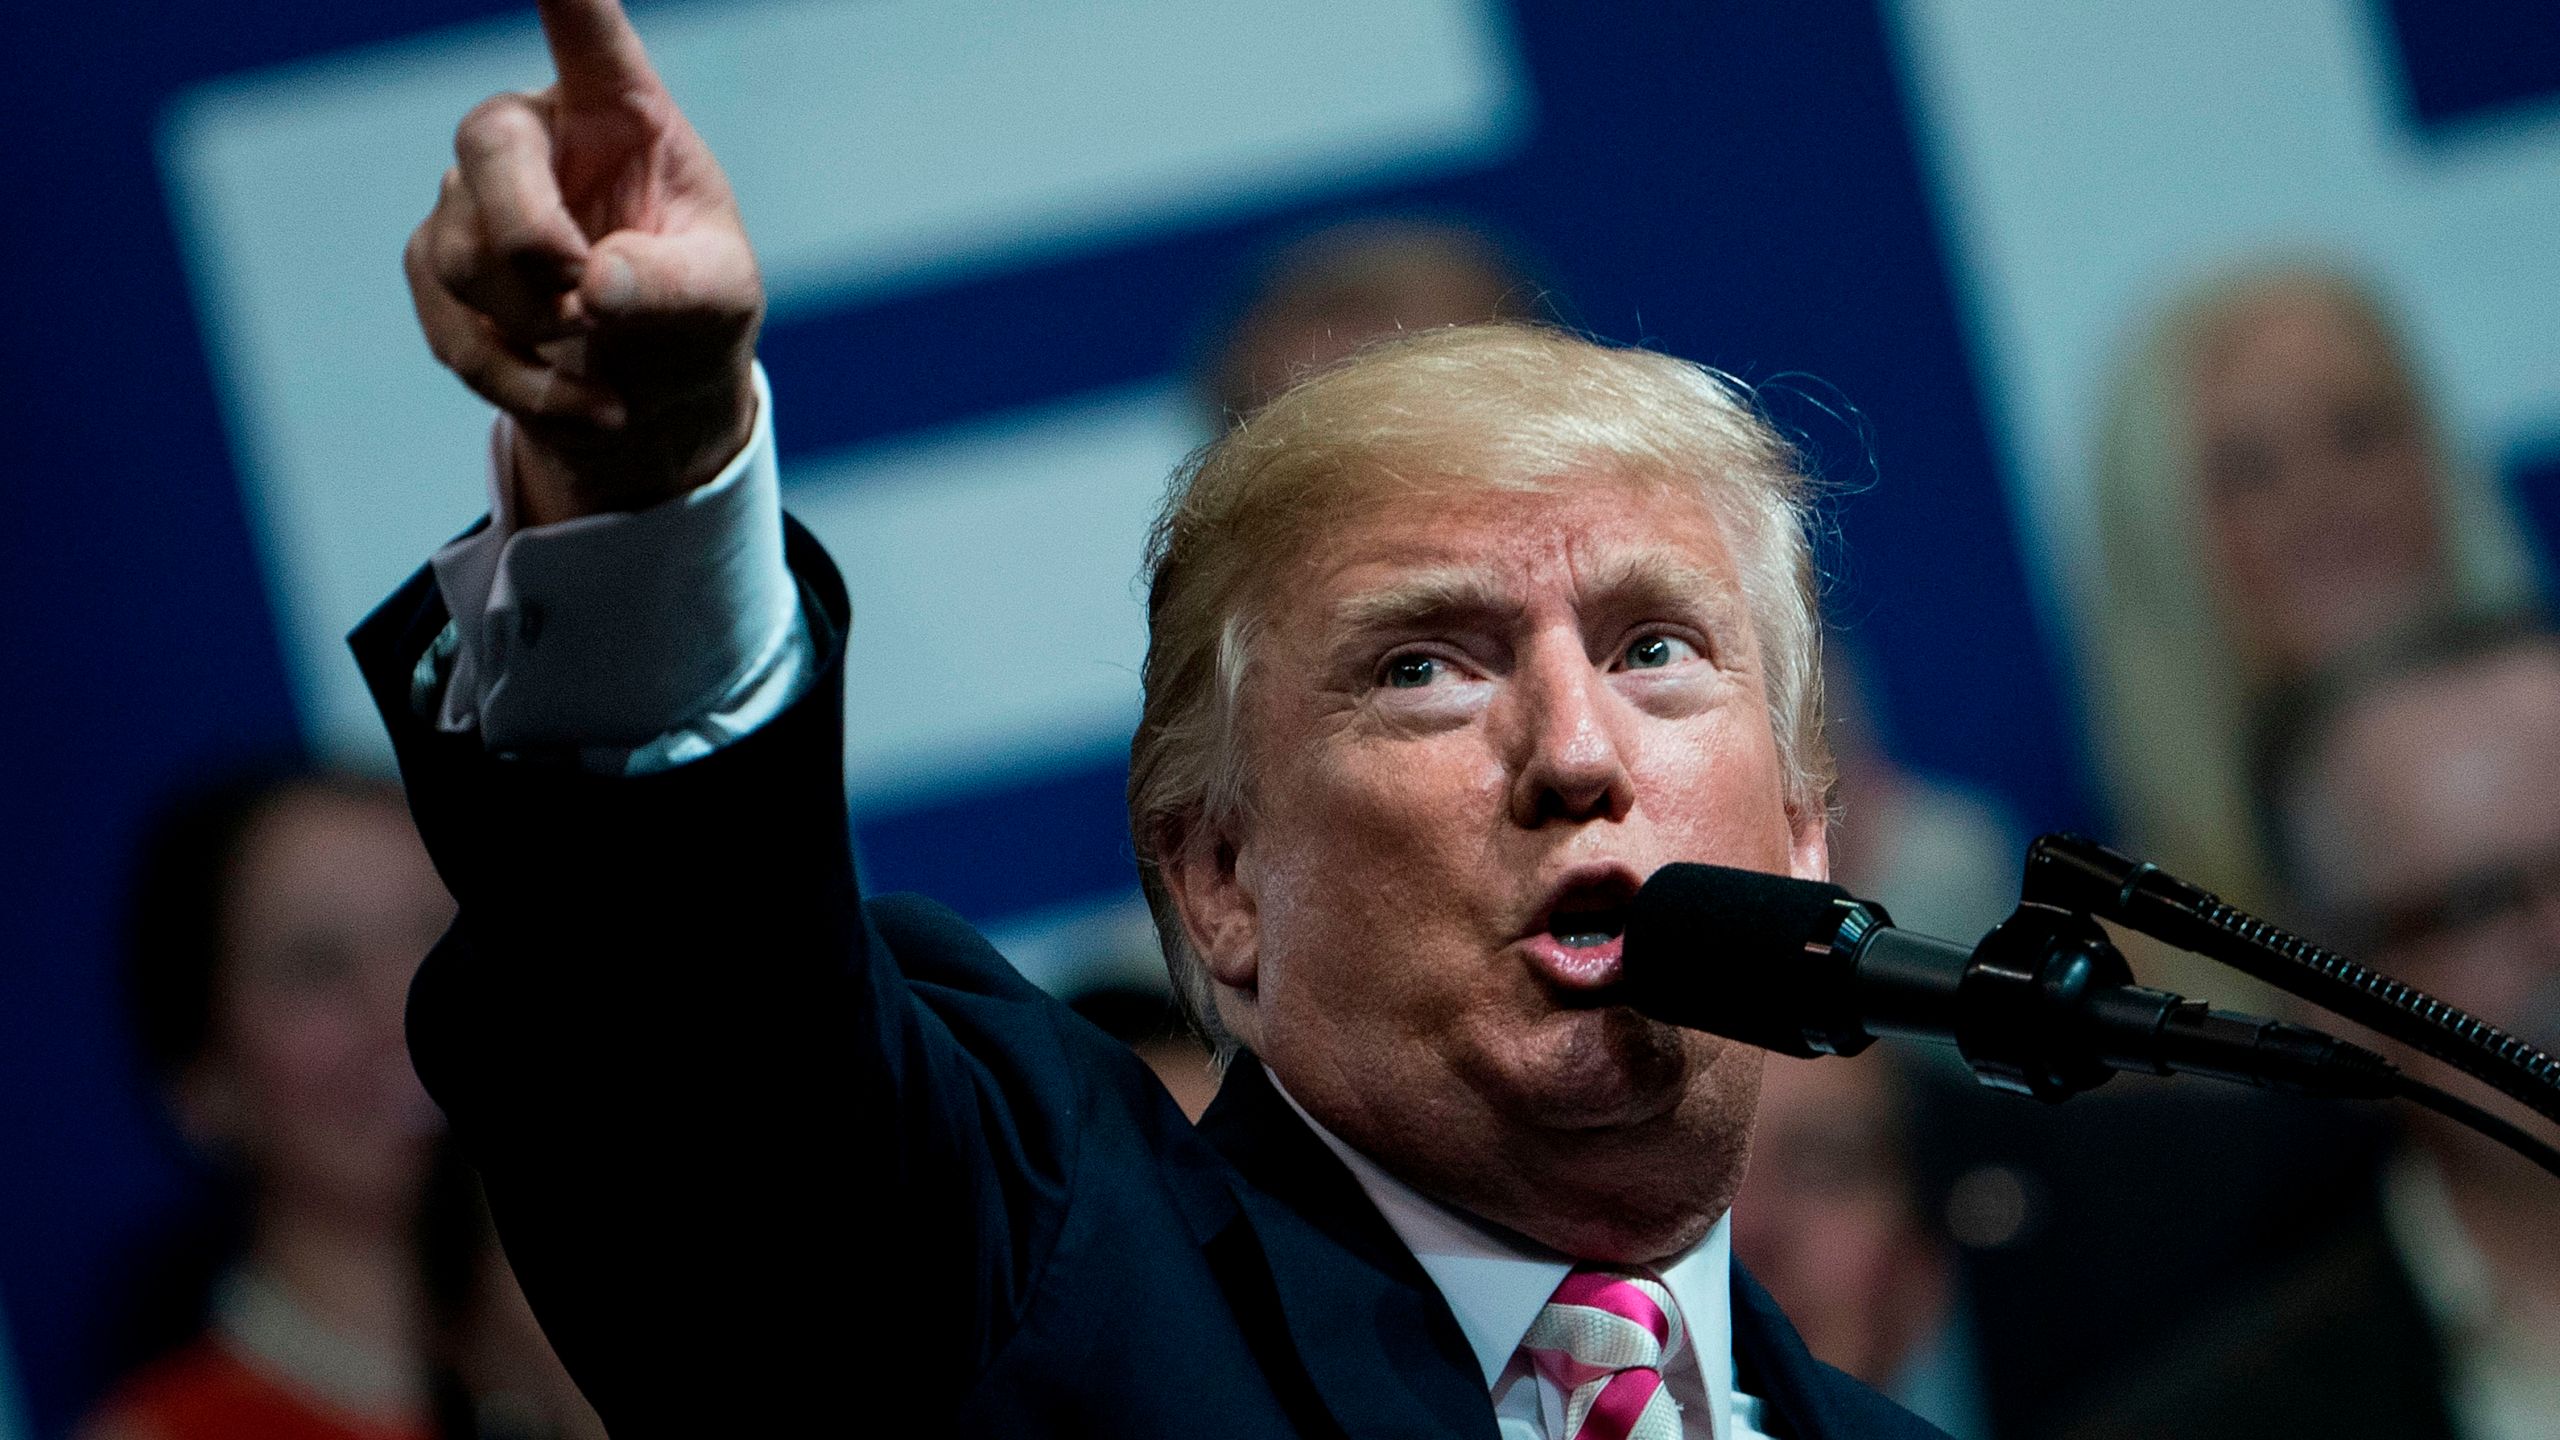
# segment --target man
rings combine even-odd
[[[502,410],[492,524],[449,547],[355,636],[429,840],[464,908],[412,997],[413,1051],[478,1164],[529,1296],[614,1434],[924,1427],[961,1434],[1702,1436],[1929,1433],[1809,1356],[1757,1287],[1730,1270],[1722,1223],[1746,1150],[1757,1055],[1611,1004],[1619,911],[1653,866],[1690,857],[1819,875],[1825,855],[1808,563],[1784,449],[1703,371],[1522,328],[1436,332],[1331,372],[1275,400],[1187,472],[1154,537],[1145,713],[1132,749],[1132,831],[1181,994],[1233,1063],[1196,1133],[1132,1056],[1028,986],[950,914],[915,899],[862,900],[848,859],[838,763],[843,588],[816,547],[778,522],[767,410],[750,356],[762,299],[731,195],[611,0],[545,3],[559,84],[476,109],[408,272],[435,353]],[[987,636],[988,683],[1003,684],[1006,636]]]
[[[2327,936],[2379,968],[2547,1048],[2560,1042],[2560,638],[2534,624],[2454,622],[2382,643],[2318,682],[2275,745],[2267,771],[2280,866]],[[2291,1270],[2190,1334],[2081,1435],[2149,1435],[2173,1417],[2178,1434],[2200,1437],[2300,1434],[2519,1440],[2560,1432],[2560,1189],[2529,1161],[2431,1111],[2412,1108],[2376,1194],[2358,1199],[2336,1233]],[[2474,1095],[2479,1089],[2439,1062],[2403,1050],[2394,1057],[2434,1085]],[[2504,1113],[2548,1140],[2551,1126],[2500,1100]]]

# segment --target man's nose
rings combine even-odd
[[[1627,704],[1609,684],[1607,674],[1574,645],[1527,657],[1515,675],[1516,733],[1510,808],[1515,823],[1532,830],[1548,823],[1623,819],[1633,806],[1633,785],[1627,762]]]

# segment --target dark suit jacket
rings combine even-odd
[[[417,820],[461,912],[416,979],[408,1020],[416,1064],[483,1178],[508,1253],[557,1348],[616,1436],[814,1433],[1271,1437],[1495,1435],[1482,1376],[1445,1302],[1345,1169],[1246,1060],[1196,1132],[1132,1055],[1023,980],[957,916],[913,896],[863,901],[850,855],[840,770],[842,586],[823,553],[795,525],[789,550],[828,664],[808,695],[772,722],[700,762],[628,779],[485,755],[476,738],[441,735],[410,706],[411,675],[447,617],[429,573],[417,575],[351,637],[393,735]],[[1737,1272],[1734,1333],[1744,1381],[1784,1432],[1806,1437],[1937,1433],[1809,1355],[1762,1290]]]

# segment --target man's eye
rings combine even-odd
[[[1420,688],[1430,685],[1443,672],[1443,663],[1435,657],[1425,654],[1408,654],[1394,657],[1388,660],[1383,668],[1384,683],[1391,688]]]
[[[1628,669],[1662,668],[1695,655],[1695,650],[1686,642],[1669,635],[1649,635],[1634,641],[1624,653],[1623,664]]]

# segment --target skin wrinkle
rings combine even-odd
[[[1218,984],[1221,1016],[1325,1125],[1431,1195],[1567,1254],[1645,1262],[1685,1250],[1725,1211],[1740,1173],[1757,1086],[1757,1054],[1557,990],[1520,948],[1570,865],[1606,860],[1639,879],[1669,859],[1704,859],[1810,875],[1823,873],[1822,816],[1792,816],[1731,549],[1710,503],[1630,474],[1583,471],[1531,490],[1405,493],[1329,521],[1282,573],[1241,701],[1254,804],[1214,843],[1195,839],[1169,869],[1182,920]],[[1401,645],[1449,663],[1418,690],[1378,685],[1378,664]],[[1669,635],[1659,669],[1623,665],[1631,640]]]

